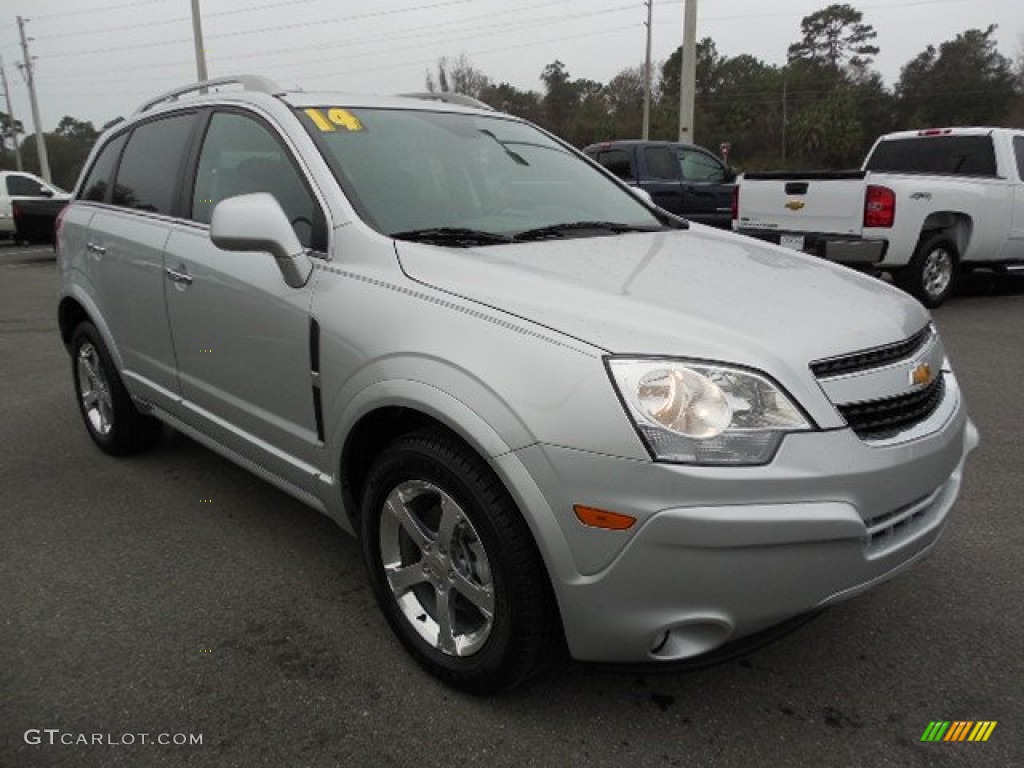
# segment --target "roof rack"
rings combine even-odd
[[[283,89],[271,80],[260,76],[250,75],[238,75],[218,78],[202,81],[168,91],[144,103],[136,110],[134,114],[142,113],[165,101],[174,101],[186,94],[198,91],[204,94],[207,89],[229,84],[241,84],[244,90],[271,94],[284,93]]]
[[[494,108],[482,101],[464,94],[446,91],[444,92],[419,92],[399,94],[401,97],[435,101],[449,103],[491,111],[495,111]]]

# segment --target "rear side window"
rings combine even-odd
[[[25,196],[38,197],[43,195],[44,188],[41,184],[27,176],[13,175],[7,175],[6,182],[7,195],[12,196]]]
[[[666,147],[649,147],[644,150],[648,173],[650,177],[656,179],[675,180],[679,178],[679,163],[671,150]]]
[[[610,149],[597,152],[595,160],[620,179],[632,180],[635,176],[632,168],[631,157],[630,153],[622,149]]]
[[[111,181],[118,158],[127,139],[127,133],[110,141],[101,151],[89,172],[83,184],[80,199],[98,202],[106,202]]]
[[[1017,167],[1020,180],[1024,181],[1024,136],[1016,136],[1013,140],[1013,144]]]
[[[996,165],[993,144],[990,136],[933,136],[889,140],[880,143],[869,158],[866,170],[873,171],[991,177],[996,176]]]
[[[113,193],[113,203],[120,206],[169,215],[173,213],[174,201],[178,180],[186,159],[185,155],[195,120],[195,114],[183,114],[160,119],[140,125],[132,132],[119,167]]]

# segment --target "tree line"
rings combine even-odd
[[[860,11],[848,4],[834,4],[801,19],[801,37],[788,47],[786,65],[771,65],[749,54],[721,55],[711,37],[698,41],[695,99],[695,140],[717,152],[722,143],[731,144],[730,161],[741,170],[794,167],[835,169],[858,166],[876,136],[893,130],[960,125],[996,125],[1024,128],[1024,53],[1016,63],[998,50],[994,37],[996,25],[964,31],[937,46],[929,45],[903,66],[898,81],[889,89],[872,64],[878,52],[877,33]],[[541,90],[523,90],[505,82],[494,82],[463,55],[442,60],[425,77],[427,90],[456,92],[475,97],[500,110],[529,119],[579,147],[603,140],[641,137],[644,81],[642,66],[627,67],[605,83],[573,76],[559,59],[546,66],[540,74]],[[100,131],[91,124],[66,115],[46,139],[53,181],[70,189]],[[678,131],[681,47],[659,66],[652,80],[651,139],[674,140]],[[19,144],[26,170],[39,172],[34,135],[24,135]],[[0,168],[14,168],[13,152],[5,141]],[[10,133],[8,116],[0,112],[5,137]],[[24,134],[19,122],[13,135]]]
[[[801,19],[801,38],[788,47],[786,65],[771,65],[752,55],[725,56],[708,37],[696,43],[695,141],[717,152],[723,142],[731,145],[730,159],[742,170],[793,167],[838,169],[859,166],[866,152],[879,134],[896,130],[942,126],[993,125],[1024,128],[1024,54],[1016,63],[999,51],[994,38],[996,26],[967,30],[936,46],[930,45],[903,66],[899,79],[890,89],[871,64],[879,51],[876,32],[857,9],[847,4],[834,4]],[[540,72],[542,91],[521,90],[507,83],[494,83],[463,55],[451,60],[443,59],[425,76],[428,90],[449,90],[473,96],[500,110],[525,117],[580,147],[602,140],[641,137],[644,85],[643,66],[627,67],[605,83],[572,77],[564,63],[557,60]],[[650,138],[674,141],[678,134],[681,47],[659,66],[652,87]]]

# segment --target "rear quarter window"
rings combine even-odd
[[[990,136],[927,136],[888,140],[878,144],[868,161],[866,171],[986,177],[996,177],[996,164],[993,144]]]

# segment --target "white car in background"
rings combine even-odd
[[[0,237],[6,238],[15,237],[15,221],[13,216],[12,201],[23,199],[70,199],[70,195],[63,190],[30,173],[17,171],[1,171],[0,176]]]

